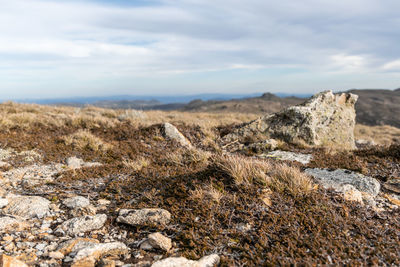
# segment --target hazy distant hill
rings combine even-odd
[[[262,114],[276,112],[286,107],[298,104],[304,102],[304,98],[294,97],[279,97],[270,93],[266,93],[261,96],[249,98],[227,100],[225,101],[219,101],[211,100],[207,101],[197,100],[192,101],[183,107],[181,110],[185,111],[208,112],[230,112],[253,113],[257,113]]]
[[[271,113],[276,112],[286,107],[302,103],[309,95],[301,95],[291,96],[287,94],[277,94],[265,93],[261,96],[254,94],[243,95],[223,94],[211,94],[167,96],[120,96],[98,97],[55,99],[29,100],[22,100],[18,102],[45,104],[50,104],[76,106],[84,106],[88,104],[104,108],[125,109],[154,110],[177,110],[195,112],[235,112],[261,114]],[[354,89],[347,91],[359,95],[359,99],[356,104],[357,122],[362,124],[371,125],[391,125],[400,128],[400,88],[395,90],[373,89]]]
[[[361,90],[357,89],[355,90],[350,90],[349,92],[356,94],[359,96],[356,106],[357,122],[362,124],[371,125],[391,125],[400,128],[400,89],[393,90],[365,89]]]

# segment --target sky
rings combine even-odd
[[[0,98],[39,98],[85,96],[130,95],[160,95],[212,93],[242,94],[260,92],[312,93],[330,89],[337,91],[353,88],[385,88],[394,89],[400,87],[400,15],[400,0],[252,0],[89,0],[85,1],[63,0],[0,0]]]

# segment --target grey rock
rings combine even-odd
[[[169,139],[174,140],[180,144],[181,145],[187,147],[191,147],[191,144],[187,138],[173,125],[169,123],[164,123],[163,126],[164,136]]]
[[[333,170],[314,168],[316,169],[306,169],[305,172],[310,175],[314,177],[320,184],[326,188],[332,188],[336,190],[341,192],[343,191],[342,187],[347,184],[351,185],[355,188],[361,192],[367,193],[373,196],[377,196],[380,190],[380,183],[375,179],[371,177],[365,176],[361,174],[347,170],[341,169]]]
[[[69,157],[68,159],[67,157],[66,163],[69,168],[74,169],[81,168],[84,163],[83,159],[82,159],[75,157]]]
[[[228,134],[222,139],[227,143],[237,140],[243,143],[246,138],[261,136],[263,140],[272,138],[279,139],[289,143],[296,144],[314,146],[333,146],[337,148],[348,149],[355,149],[354,135],[355,117],[355,110],[354,106],[358,98],[357,95],[347,93],[338,95],[334,95],[331,91],[327,91],[317,94],[302,104],[287,108],[277,113],[265,116],[250,122]]]
[[[90,231],[99,229],[104,226],[105,223],[107,219],[107,215],[103,214],[98,214],[100,215],[90,216],[84,216],[76,218],[71,219],[65,222],[60,226],[59,227],[63,230],[69,235],[78,235],[78,234]]]
[[[272,139],[268,139],[262,141],[250,144],[247,148],[257,153],[264,153],[262,152],[274,150],[277,148],[278,144],[278,143],[276,140]]]
[[[49,204],[50,206],[50,201],[42,197],[36,196],[15,196],[8,199],[9,203],[3,210],[6,214],[9,214],[26,218],[36,218],[34,217],[42,218],[47,215],[50,211]]]
[[[84,167],[91,167],[100,166],[103,164],[96,162],[84,162],[84,160],[76,157],[71,157],[66,160],[66,165],[67,163],[68,168],[72,169],[76,169]]]
[[[153,233],[148,235],[148,239],[147,240],[151,247],[152,247],[156,249],[160,249],[165,251],[169,251],[171,248],[172,247],[172,243],[171,239],[165,236],[160,233]]]
[[[295,161],[299,162],[303,164],[308,164],[311,160],[313,155],[309,154],[298,153],[286,151],[276,150],[277,151],[268,152],[270,153],[260,155],[259,157],[268,158],[272,158],[280,160]]]
[[[220,257],[216,254],[211,254],[213,255],[206,256],[197,261],[189,260],[183,257],[170,257],[156,262],[152,264],[152,267],[211,267],[216,266],[218,265],[220,261]]]
[[[3,208],[8,205],[8,201],[9,203],[8,199],[2,198],[0,198],[0,209]]]
[[[2,216],[4,217],[0,217],[0,232],[11,230],[15,230],[16,231],[24,229],[28,227],[28,224],[21,219],[14,218],[6,216]]]
[[[118,256],[127,255],[129,252],[129,248],[124,244],[120,242],[112,242],[114,243],[90,244],[77,252],[73,260],[73,266],[81,266],[78,264],[87,263],[94,263],[104,255],[112,255]],[[82,265],[83,267],[87,265]]]
[[[74,197],[68,198],[62,201],[64,205],[68,207],[69,208],[73,209],[78,208],[84,208],[90,205],[90,201],[86,198],[81,196],[76,196]]]
[[[165,224],[169,223],[171,218],[171,214],[167,210],[154,208],[147,208],[145,209],[134,210],[126,209],[121,209],[117,218],[117,222],[125,223],[131,225],[156,224]]]

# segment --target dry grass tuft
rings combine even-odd
[[[271,170],[272,166],[269,162],[245,157],[236,155],[224,155],[220,156],[214,156],[213,160],[216,166],[231,177],[237,185],[248,185],[257,182],[265,184],[269,179],[267,173]]]
[[[181,148],[171,153],[167,154],[165,158],[168,164],[175,165],[179,165],[183,166],[188,165],[202,165],[206,166],[209,162],[209,158],[211,157],[211,153],[210,152],[195,148]]]
[[[202,187],[198,186],[193,190],[191,192],[190,199],[195,200],[202,200],[211,201],[215,203],[219,204],[225,193],[223,190],[219,190],[214,187],[211,183]]]
[[[289,194],[293,196],[299,196],[306,195],[313,190],[315,186],[309,176],[301,172],[298,168],[289,166],[282,163],[274,163],[235,155],[218,156],[214,158],[214,162],[218,168],[231,177],[237,185],[249,185],[253,183],[260,183],[276,192],[281,193]]]
[[[108,144],[98,137],[92,134],[90,131],[86,130],[79,130],[72,135],[66,136],[63,138],[66,145],[71,145],[76,149],[85,150],[83,149],[88,149],[94,151],[100,151],[105,152],[111,149],[112,145]]]
[[[273,191],[281,193],[285,193],[289,194],[293,196],[297,196],[306,195],[316,188],[309,176],[302,172],[301,172],[299,168],[289,166],[285,164],[280,163],[275,166],[271,174],[272,178],[268,184],[268,185]]]
[[[139,157],[139,158],[133,160],[131,159],[128,160],[124,159],[123,161],[123,165],[134,170],[135,171],[140,171],[144,168],[149,166],[150,164],[150,160],[143,157]]]

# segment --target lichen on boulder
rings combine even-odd
[[[253,136],[261,136],[265,139],[273,138],[282,140],[288,143],[321,147],[326,146],[343,149],[355,149],[354,133],[355,119],[355,110],[354,106],[359,96],[350,93],[334,94],[330,91],[326,91],[315,95],[311,98],[302,104],[287,108],[277,113],[267,115],[245,124],[234,130],[223,138],[224,142],[231,142],[235,140],[243,141],[247,140]]]

